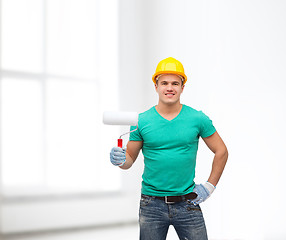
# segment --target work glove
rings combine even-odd
[[[113,165],[118,166],[123,166],[126,160],[126,148],[122,149],[124,148],[117,147],[113,147],[111,150],[110,155],[110,160]]]
[[[208,199],[215,189],[215,186],[208,182],[205,182],[207,183],[197,185],[196,183],[194,190],[193,188],[193,192],[197,193],[197,198],[192,201],[193,204],[196,205],[197,205],[203,202],[207,199]]]

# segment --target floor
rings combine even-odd
[[[19,236],[12,236],[4,237],[0,238],[2,240],[111,240],[115,239],[134,240],[139,239],[139,229],[136,223],[131,225],[124,225],[111,228],[96,229],[80,230],[76,230],[68,232],[54,232],[39,234],[26,234],[22,236],[18,235]],[[179,239],[176,234],[175,230],[171,226],[168,233],[167,240],[177,240]]]

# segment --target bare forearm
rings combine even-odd
[[[225,150],[220,152],[216,152],[213,161],[211,173],[209,177],[208,182],[209,182],[215,186],[217,185],[222,174],[228,158],[228,152],[226,148]]]
[[[126,161],[123,166],[120,166],[121,169],[127,170],[128,169],[133,165],[134,161],[133,160],[128,153],[127,151],[126,153]]]
[[[143,145],[143,141],[129,141],[127,145],[126,154],[126,161],[123,166],[119,167],[122,169],[129,169],[133,164],[136,160]]]

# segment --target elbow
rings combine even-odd
[[[226,146],[224,146],[223,151],[224,155],[228,156],[228,150]]]
[[[225,146],[221,148],[216,151],[215,154],[221,156],[224,160],[225,158],[225,162],[228,158],[228,154],[229,156],[228,149],[225,147],[227,146]]]
[[[229,155],[228,150],[225,146],[224,152],[223,150],[223,155],[225,159],[226,162],[227,160]]]

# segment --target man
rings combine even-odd
[[[213,192],[221,176],[228,157],[228,152],[226,147],[209,118],[202,112],[180,103],[180,98],[187,80],[183,66],[179,61],[173,58],[167,58],[160,62],[153,77],[156,91],[159,97],[158,105],[155,106],[143,113],[139,114],[138,129],[130,134],[130,138],[126,150],[116,147],[111,150],[110,157],[112,164],[123,169],[129,169],[135,161],[141,149],[144,156],[144,169],[142,185],[142,194],[140,202],[139,222],[140,226],[140,240],[162,240],[166,239],[169,226],[173,225],[180,239],[203,240],[207,239],[207,233],[203,216],[199,204],[206,200]],[[214,155],[211,173],[205,184],[194,184],[196,157],[198,147],[199,137],[201,137]],[[132,131],[137,127],[131,127]]]

